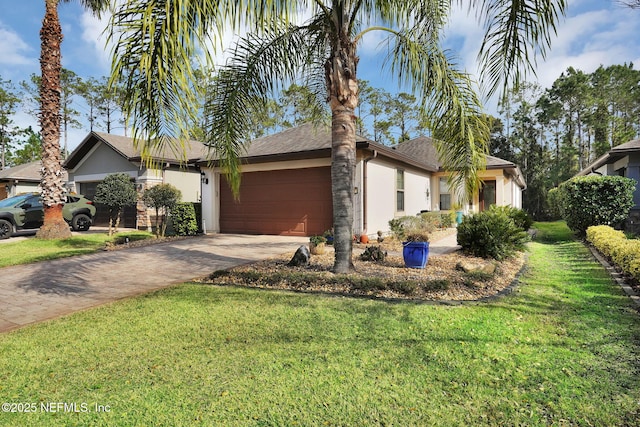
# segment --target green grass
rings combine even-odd
[[[592,259],[583,245],[572,240],[562,224],[538,224],[538,240],[530,244],[529,266],[518,292],[492,303],[450,306],[398,303],[239,288],[185,284],[0,336],[0,395],[5,402],[37,403],[37,413],[0,413],[0,425],[113,425],[336,426],[395,425],[399,426],[530,425],[639,426],[640,418],[640,317],[629,301]],[[42,413],[40,402],[87,403],[88,413]],[[95,413],[95,404],[109,406],[110,412]]]
[[[95,252],[104,248],[106,242],[111,241],[117,238],[123,238],[128,235],[132,241],[147,238],[152,238],[153,234],[145,232],[128,232],[124,233],[118,233],[110,238],[106,233],[88,233],[81,236],[76,236],[62,240],[45,240],[34,238],[13,242],[4,243],[0,244],[0,267],[24,264],[67,257]]]

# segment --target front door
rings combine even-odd
[[[480,192],[479,199],[480,211],[488,210],[491,205],[496,205],[496,181],[485,181],[482,186]]]

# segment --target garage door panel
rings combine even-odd
[[[244,173],[242,177],[239,201],[234,200],[226,183],[221,184],[220,201],[220,227],[223,232],[287,235],[304,235],[319,234],[331,227],[332,217],[330,167]]]

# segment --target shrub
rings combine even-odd
[[[592,226],[587,229],[586,234],[586,240],[589,242],[621,269],[635,279],[640,281],[640,240],[634,239],[627,239],[623,232],[616,230],[609,226]]]
[[[360,256],[361,260],[365,261],[384,262],[386,258],[387,254],[386,252],[382,250],[380,246],[368,246],[365,250]]]
[[[426,291],[431,291],[446,290],[450,288],[451,282],[447,279],[433,279],[422,284],[422,288]]]
[[[420,215],[421,218],[425,225],[427,225],[433,227],[434,229],[443,227],[442,226],[442,214],[439,212],[425,212]]]
[[[350,284],[352,289],[357,290],[368,292],[377,291],[382,291],[387,289],[387,285],[385,281],[377,277],[366,277],[364,278],[349,278],[348,281]]]
[[[390,290],[406,295],[411,295],[415,293],[418,288],[418,283],[414,281],[405,280],[403,281],[398,281],[390,282],[388,286]]]
[[[436,223],[430,216],[425,216],[425,213],[417,216],[406,216],[390,220],[389,223],[391,231],[398,240],[404,240],[408,234],[428,234],[432,232],[437,228]]]
[[[533,220],[527,212],[522,209],[511,207],[504,207],[509,217],[514,221],[515,225],[525,231],[529,230],[533,224]]]
[[[635,181],[631,179],[617,176],[603,176],[594,175],[573,178],[560,186],[560,194],[563,216],[571,230],[583,237],[590,226],[597,225],[615,225],[626,219],[630,208],[634,205],[633,200],[633,195],[635,188]]]
[[[525,244],[529,239],[528,234],[514,223],[513,219],[507,214],[506,209],[493,206],[490,209],[476,214],[465,216],[462,222],[458,227],[458,242],[466,253],[476,256],[501,260],[513,256],[518,251],[524,250]]]
[[[440,227],[443,228],[448,228],[452,227],[454,222],[455,222],[456,213],[453,211],[445,211],[440,214],[441,218],[441,223]]]
[[[549,219],[554,220],[560,220],[563,216],[562,207],[560,193],[559,189],[557,187],[549,190],[547,196],[548,211],[549,215]]]
[[[390,230],[395,237],[399,240],[403,239],[407,230],[410,229],[418,228],[422,221],[421,217],[411,216],[404,216],[399,218],[395,218],[389,221]]]
[[[174,207],[171,213],[173,222],[173,227],[176,234],[181,236],[194,235],[198,232],[198,228],[195,209],[192,203],[177,203]]]
[[[146,205],[149,207],[155,208],[156,218],[156,234],[163,237],[166,231],[167,223],[166,219],[168,215],[178,202],[181,197],[181,191],[170,184],[159,184],[145,190],[143,195],[143,199]],[[162,215],[159,214],[162,210]]]
[[[327,242],[327,240],[324,236],[318,235],[312,235],[314,236],[310,236],[309,240],[311,244],[315,245],[319,245]]]

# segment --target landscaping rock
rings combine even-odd
[[[492,274],[495,272],[496,268],[495,264],[491,262],[484,262],[480,261],[476,262],[461,261],[457,263],[456,268],[458,270],[460,270],[466,273],[472,273],[479,272],[487,274]]]
[[[310,254],[309,250],[306,245],[301,245],[297,250],[292,258],[287,265],[292,266],[305,266],[309,264]]]

